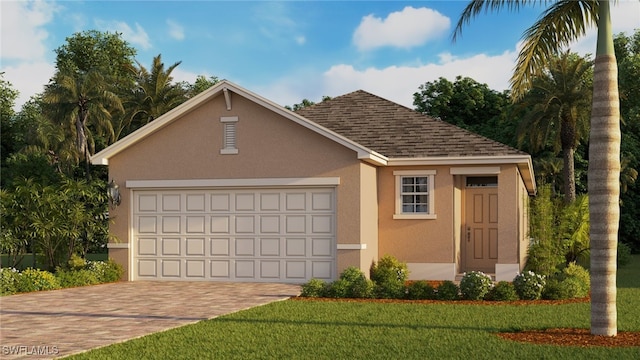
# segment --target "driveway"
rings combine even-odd
[[[0,359],[39,358],[53,358],[72,354],[134,338],[280,300],[299,294],[300,286],[291,284],[208,282],[148,282],[139,281],[115,283],[51,291],[13,295],[0,298]]]

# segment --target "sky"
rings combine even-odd
[[[166,66],[182,62],[172,73],[175,81],[194,82],[198,75],[228,80],[281,105],[294,105],[304,99],[319,102],[324,95],[333,97],[362,89],[413,109],[413,95],[423,83],[437,81],[441,76],[455,82],[456,76],[470,77],[498,91],[507,90],[524,31],[541,15],[542,8],[525,7],[516,13],[506,11],[480,15],[463,28],[462,37],[453,43],[451,36],[460,15],[468,1],[133,1],[0,1],[1,23],[0,54],[0,72],[20,94],[14,107],[17,112],[30,97],[41,92],[55,72],[55,49],[65,44],[65,39],[75,33],[90,30],[119,33],[137,52],[136,61],[150,69],[153,57],[161,54]],[[621,0],[612,9],[613,33],[625,32],[628,36],[640,27],[640,0]],[[579,41],[571,45],[571,50],[582,55],[595,53],[595,28]]]

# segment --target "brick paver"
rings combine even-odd
[[[125,282],[51,291],[13,295],[0,298],[0,359],[39,359],[60,357],[119,342],[156,332],[211,318],[294,296],[300,292],[300,286],[290,284],[206,282]]]

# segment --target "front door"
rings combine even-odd
[[[465,232],[464,237],[465,271],[482,271],[486,273],[494,273],[498,257],[498,198],[497,177],[467,177],[465,189]]]

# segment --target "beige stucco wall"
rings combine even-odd
[[[449,172],[449,168],[441,165],[436,167],[387,167],[378,169],[379,225],[379,256],[391,255],[402,261],[410,263],[423,263],[427,262],[440,263],[453,263],[455,255],[454,238],[454,212],[452,204],[454,196],[453,183],[453,177]],[[435,204],[435,213],[438,219],[393,219],[395,208],[395,198],[396,194],[394,170],[436,170],[434,182]]]
[[[363,203],[372,208],[376,200],[369,197],[362,199],[362,191],[369,195],[375,187],[374,176],[376,168],[360,163],[355,152],[236,94],[231,94],[232,110],[227,111],[224,98],[221,94],[206,103],[109,159],[110,178],[119,183],[122,193],[122,205],[113,211],[114,220],[109,230],[122,242],[129,242],[130,219],[128,214],[132,205],[131,189],[125,187],[125,180],[235,179],[267,178],[340,177],[340,184],[336,187],[337,216],[336,224],[337,242],[356,244],[362,241],[368,242],[364,258],[359,250],[338,251],[337,268],[363,263],[376,249],[370,238],[376,238],[376,230],[361,224],[362,220],[376,216],[374,210],[368,209],[361,213],[359,208]],[[237,129],[237,146],[239,153],[235,155],[220,155],[223,144],[221,116],[238,116]],[[110,253],[122,258],[123,249],[111,249]]]
[[[464,269],[464,246],[465,182],[465,175],[452,175],[448,166],[425,167],[391,167],[378,169],[379,189],[379,256],[390,254],[402,261],[416,264],[454,264],[456,273]],[[516,165],[501,165],[498,177],[498,240],[498,264],[520,264],[526,256],[526,230],[528,222],[526,206],[528,199],[526,188]],[[393,219],[396,191],[393,170],[436,170],[435,181],[435,211],[437,219],[419,220]]]

